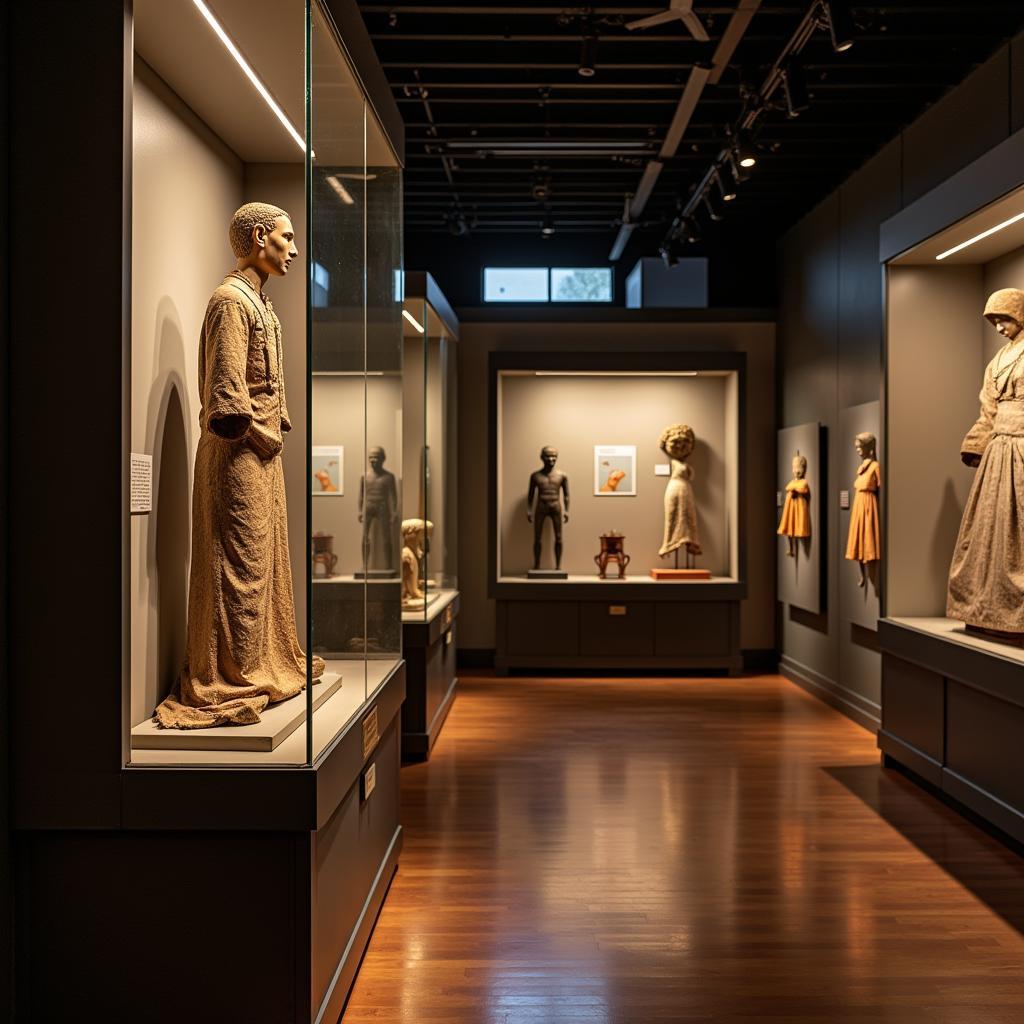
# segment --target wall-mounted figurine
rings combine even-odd
[[[811,537],[810,502],[810,487],[806,479],[807,459],[797,451],[792,461],[792,478],[785,487],[786,496],[777,534],[787,538],[787,555],[794,558],[797,553],[798,539]]]
[[[858,455],[861,460],[853,485],[854,497],[851,509],[846,555],[847,560],[858,561],[859,573],[858,587],[865,587],[867,580],[869,563],[878,562],[881,556],[881,539],[878,493],[881,486],[881,472],[877,457],[877,443],[874,434],[864,432],[855,436],[854,443]]]
[[[970,630],[1020,642],[1024,639],[1024,519],[1020,513],[1024,505],[1024,346],[1024,291],[1010,288],[996,291],[988,299],[983,315],[1007,341],[986,368],[979,397],[981,414],[961,445],[961,461],[977,470],[964,510],[950,569],[947,604],[947,616],[963,621]]]
[[[563,524],[569,522],[569,487],[567,475],[555,468],[559,453],[555,447],[547,446],[541,450],[542,467],[530,476],[527,499],[527,518],[533,525],[533,572],[540,571],[544,522],[550,520],[553,526],[555,563],[556,570],[560,570],[563,548],[562,532]]]
[[[698,532],[696,503],[690,481],[694,478],[692,469],[685,461],[695,448],[695,434],[690,426],[683,424],[674,424],[663,431],[659,440],[660,449],[671,459],[671,475],[664,494],[664,532],[659,554],[662,558],[674,553],[678,569],[678,551],[685,550],[689,567],[694,556],[701,554]]]
[[[293,697],[306,687],[306,659],[297,640],[288,541],[286,498],[281,454],[284,433],[291,429],[285,396],[281,326],[263,289],[270,276],[284,277],[297,254],[291,220],[284,210],[262,203],[248,203],[235,212],[228,233],[237,264],[209,299],[199,344],[200,441],[195,459],[186,665],[170,695],[157,707],[154,718],[161,726],[187,729],[258,722],[267,704]],[[312,674],[315,679],[324,673],[324,661],[314,656]]]
[[[364,569],[367,575],[394,575],[392,536],[398,513],[398,496],[395,475],[384,468],[386,453],[383,447],[376,446],[369,449],[368,456],[369,469],[361,479],[358,503],[358,518],[362,526],[362,544]],[[376,537],[380,538],[380,551],[376,545]],[[374,530],[375,523],[379,529]]]
[[[403,609],[409,610],[423,608],[426,603],[425,589],[421,584],[421,561],[425,546],[433,530],[433,523],[420,517],[403,520],[401,527],[403,541],[401,603]]]

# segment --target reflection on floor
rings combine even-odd
[[[343,1021],[550,1024],[561,1022],[856,1022],[860,1024],[1019,1024],[1024,1018],[1024,861],[898,774],[881,770],[873,735],[776,675],[733,679],[460,679],[460,694],[429,762],[402,770],[405,848]]]

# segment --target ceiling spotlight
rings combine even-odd
[[[592,28],[588,26],[582,38],[579,65],[577,71],[579,76],[587,78],[593,77],[595,73],[598,42],[598,37]]]
[[[689,244],[694,244],[700,241],[700,234],[696,220],[692,217],[686,217],[683,221],[680,230],[681,235]]]
[[[737,189],[727,165],[723,165],[720,169],[716,170],[714,174],[714,178],[719,189],[721,197],[724,202],[730,202],[736,199],[737,195]]]
[[[550,211],[547,211],[544,216],[540,230],[542,237],[549,238],[553,236],[555,232],[555,225]]]
[[[823,9],[830,35],[833,48],[836,53],[846,52],[854,45],[854,25],[848,4],[842,0],[823,0]]]
[[[788,116],[794,118],[808,109],[810,105],[803,68],[797,56],[793,54],[788,57],[782,67],[783,87]]]
[[[735,151],[730,149],[727,155],[727,159],[730,171],[735,182],[739,184],[749,179],[750,176],[749,171],[742,168],[738,164]]]
[[[702,197],[703,202],[712,221],[719,222],[724,220],[724,214],[717,209],[709,193],[705,192]]]
[[[755,166],[757,162],[757,158],[750,140],[749,132],[745,130],[741,130],[737,132],[735,140],[735,149],[738,162],[741,168],[751,168]]]
[[[461,211],[454,211],[454,210],[445,215],[449,232],[456,237],[464,237],[470,233],[470,227],[464,215]]]

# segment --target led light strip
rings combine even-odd
[[[423,334],[425,333],[424,327],[419,324],[418,322],[407,310],[403,309],[402,314],[405,319],[413,326],[418,333]]]
[[[195,5],[218,37],[271,110],[305,154],[306,145],[303,137],[290,122],[284,112],[254,71],[203,0],[193,0]]]
[[[949,249],[935,257],[938,262],[974,244],[979,241],[996,233],[1015,223],[1024,219],[1024,213],[1020,213],[1005,221]]]

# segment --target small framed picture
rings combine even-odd
[[[317,496],[341,496],[344,492],[344,446],[313,446],[311,454],[312,470],[312,495]]]
[[[594,496],[636,496],[636,446],[626,445],[596,445],[594,449]]]

